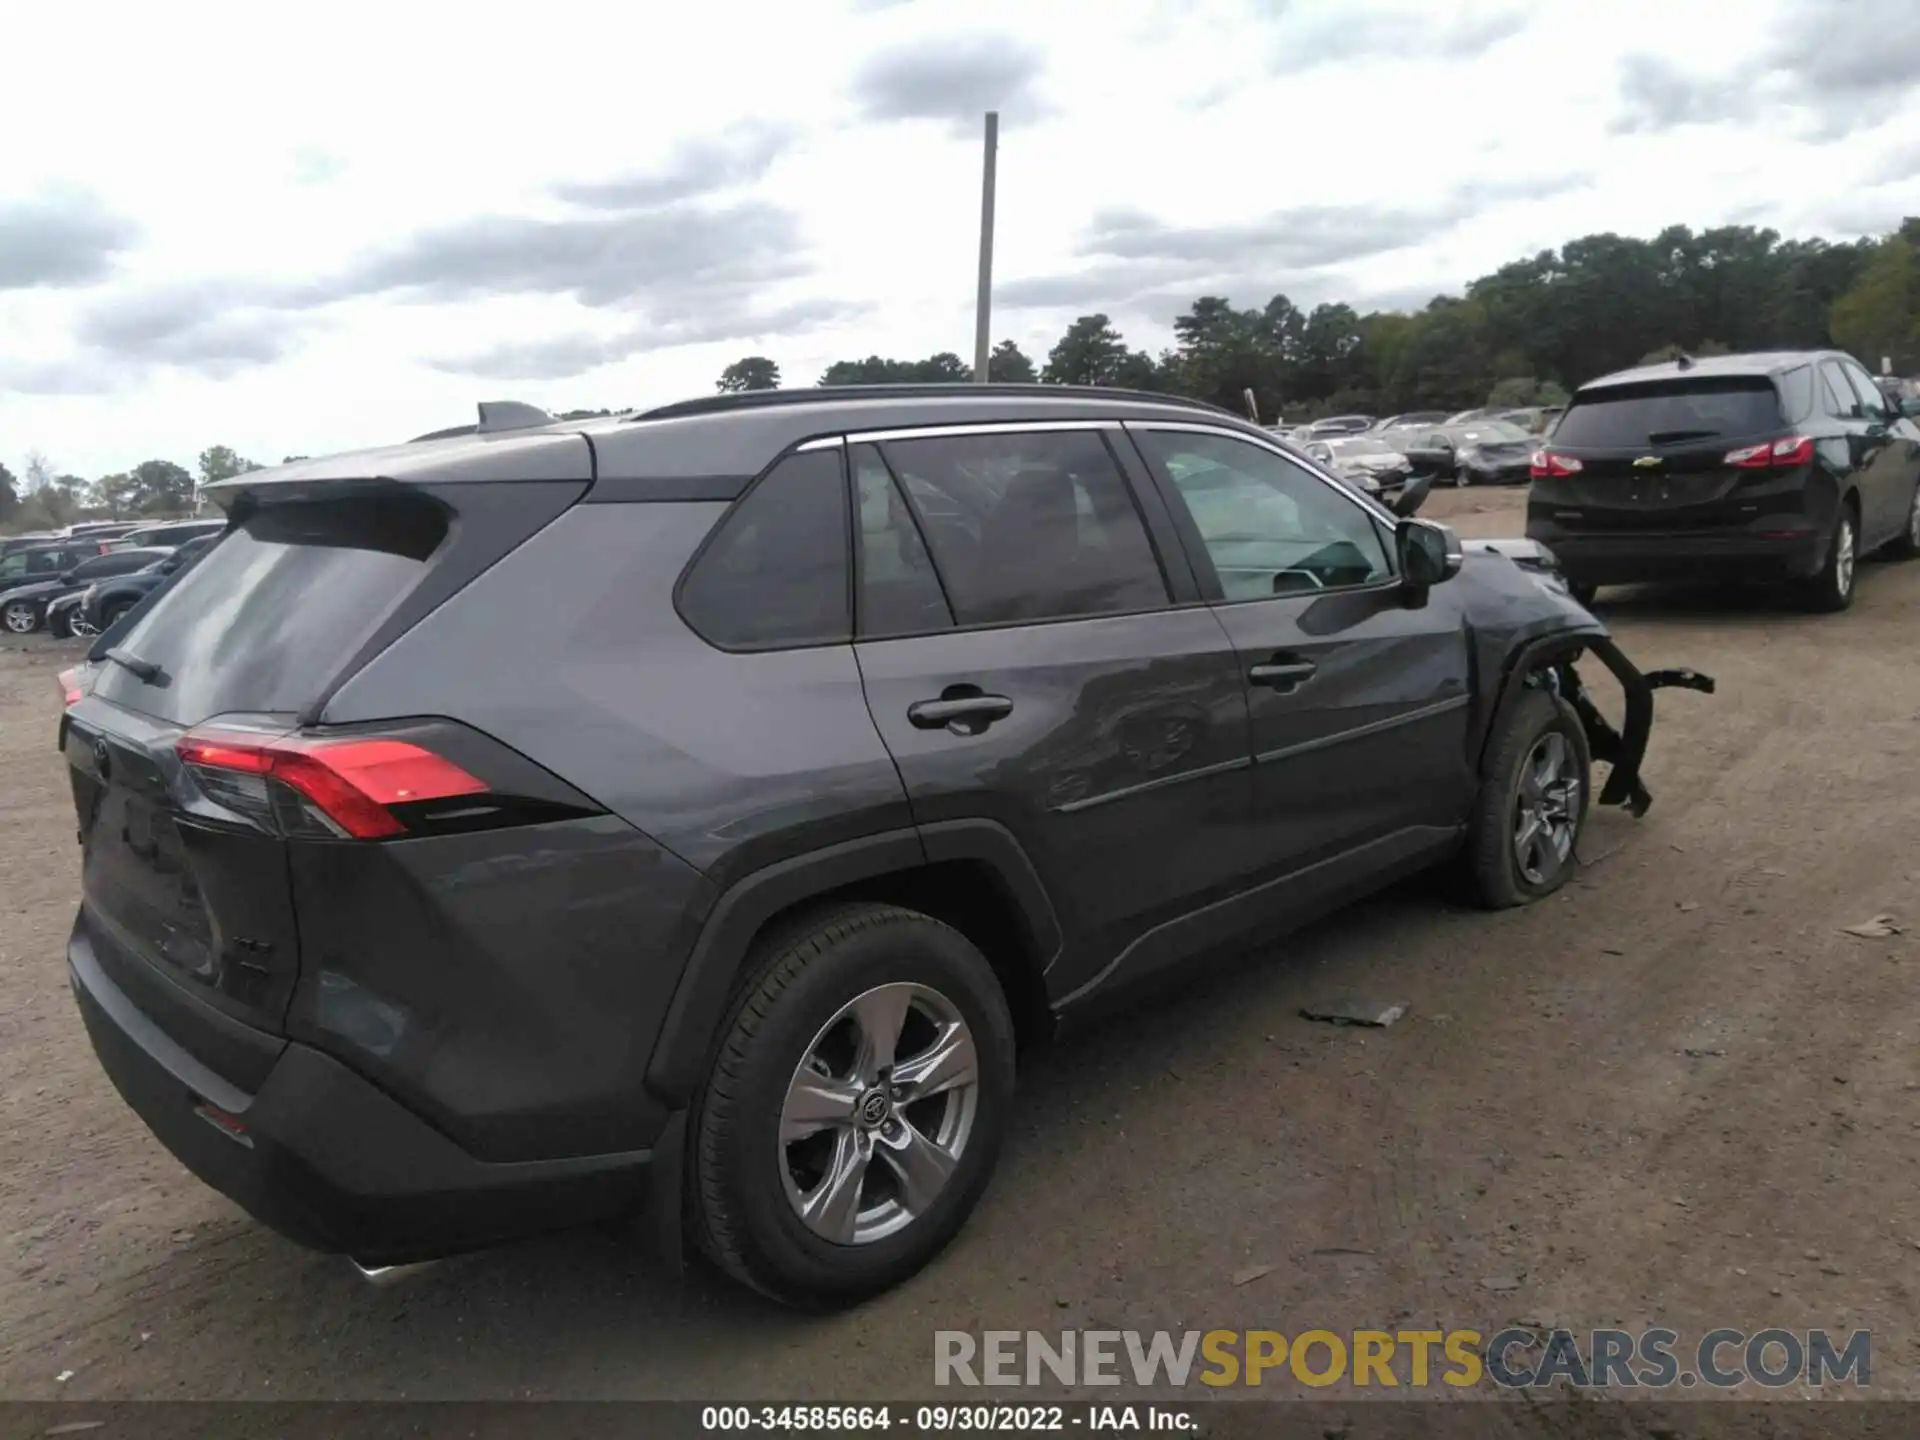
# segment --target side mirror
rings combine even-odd
[[[1330,466],[1333,462],[1333,453],[1327,444],[1320,442],[1312,442],[1305,447],[1305,452],[1309,457],[1322,464]]]
[[[64,585],[75,583],[76,577],[76,572],[70,569],[61,573],[56,577],[57,583]]]
[[[1402,581],[1409,589],[1422,592],[1455,576],[1462,567],[1464,555],[1459,537],[1447,526],[1434,522],[1408,518],[1400,521],[1395,530],[1396,549]]]
[[[1431,489],[1432,477],[1428,475],[1418,475],[1407,480],[1391,503],[1390,508],[1395,515],[1404,519],[1412,516],[1421,508]]]

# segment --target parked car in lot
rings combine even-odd
[[[78,610],[72,622],[74,633],[99,635],[111,629],[177,572],[195,563],[220,537],[217,533],[200,537],[160,553],[160,559],[151,559],[133,571],[97,581],[81,592]],[[138,553],[149,556],[154,552],[149,548]]]
[[[1405,455],[1414,473],[1428,474],[1449,479],[1456,486],[1521,483],[1527,481],[1535,442],[1525,431],[1500,421],[1487,420],[1434,428],[1429,431],[1406,429],[1382,436]]]
[[[1307,453],[1331,468],[1336,475],[1377,496],[1384,491],[1399,488],[1412,474],[1412,464],[1401,451],[1374,434],[1337,436],[1311,443]]]
[[[173,521],[145,525],[123,532],[110,542],[117,548],[177,547],[190,540],[220,533],[226,527],[224,518]]]
[[[95,643],[59,728],[81,830],[83,897],[67,951],[75,996],[102,1065],[131,1106],[190,1169],[287,1236],[373,1264],[419,1260],[652,1203],[671,1254],[686,1237],[734,1277],[793,1304],[843,1304],[901,1281],[947,1244],[981,1195],[1015,1111],[1016,1048],[1214,954],[1287,929],[1420,867],[1457,860],[1482,904],[1509,907],[1551,894],[1566,880],[1590,803],[1647,805],[1639,772],[1657,686],[1711,684],[1686,672],[1641,675],[1528,540],[1476,542],[1377,505],[1294,458],[1261,429],[1211,405],[1110,389],[992,385],[792,390],[709,397],[634,415],[560,423],[524,406],[486,406],[468,433],[249,473],[208,488],[235,523],[201,559]],[[1582,684],[1589,656],[1625,689],[1622,729],[1603,720]],[[1611,766],[1596,798],[1589,759]]]
[[[1415,411],[1390,416],[1380,421],[1373,427],[1374,431],[1420,427],[1431,428],[1446,423],[1448,417],[1445,412],[1433,411]]]
[[[1746,580],[1787,582],[1813,610],[1840,611],[1852,603],[1859,555],[1882,549],[1904,558],[1920,552],[1920,425],[1890,410],[1878,386],[1853,357],[1837,351],[1798,351],[1684,359],[1603,376],[1581,387],[1533,466],[1526,533],[1550,547],[1581,594],[1606,584],[1662,580]]]
[[[172,551],[148,549],[110,552],[84,559],[48,579],[17,586],[0,594],[0,627],[13,634],[33,633],[49,618],[50,607],[61,598],[80,593],[99,580],[136,571],[165,559]],[[56,639],[71,633],[68,619],[63,617]],[[70,607],[62,607],[61,616],[70,616]]]
[[[106,542],[83,541],[58,541],[17,549],[0,557],[0,608],[4,608],[4,597],[15,590],[54,578],[85,560],[106,553]],[[37,625],[37,620],[26,627],[29,632]]]
[[[0,538],[0,556],[9,555],[19,550],[56,544],[67,538],[55,532],[47,531],[28,532]]]

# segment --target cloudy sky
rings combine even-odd
[[[1858,236],[1920,209],[1920,0],[1023,0],[730,0],[726,3],[468,7],[345,0],[307,11],[183,0],[169,7],[6,5],[7,123],[0,127],[0,459],[18,472],[31,449],[86,477],[223,443],[261,460],[387,441],[471,418],[475,400],[513,397],[560,408],[642,405],[705,392],[730,359],[764,352],[802,384],[836,358],[971,351],[981,110],[1002,111],[994,338],[1012,337],[1039,360],[1073,315],[1105,309],[1137,346],[1165,343],[1171,318],[1199,293],[1412,307],[1506,261],[1597,229],[1648,235],[1667,223],[1761,222],[1793,235]]]

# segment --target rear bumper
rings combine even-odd
[[[1571,583],[1595,585],[1669,581],[1773,581],[1807,577],[1817,572],[1825,559],[1829,536],[1811,528],[1780,537],[1747,533],[1651,532],[1581,533],[1529,519],[1527,536],[1548,546]]]
[[[646,1151],[572,1159],[501,1163],[478,1161],[411,1111],[334,1059],[311,1047],[288,1042],[254,1093],[241,1091],[186,1052],[101,969],[83,928],[76,927],[68,951],[70,981],[93,1047],[117,1090],[163,1144],[195,1175],[283,1236],[315,1249],[349,1255],[365,1264],[397,1264],[432,1259],[635,1210],[645,1198],[651,1155]],[[206,1118],[208,1106],[239,1121],[239,1133]]]

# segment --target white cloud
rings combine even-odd
[[[1914,0],[1863,0],[1857,24],[1811,0],[1764,0],[1733,22],[1718,0],[1105,0],[850,0],[680,8],[669,26],[642,12],[550,0],[533,26],[449,25],[435,8],[340,0],[321,25],[269,8],[209,0],[185,10],[31,8],[9,18],[9,113],[47,118],[0,132],[0,460],[42,448],[64,469],[94,474],[223,442],[261,459],[386,441],[470,418],[473,401],[507,394],[560,408],[648,403],[706,392],[729,359],[760,350],[802,384],[836,358],[971,351],[981,109],[1003,110],[995,329],[1040,358],[1074,314],[1106,309],[1136,345],[1166,344],[1170,318],[1204,287],[1253,304],[1282,289],[1296,300],[1415,301],[1584,232],[1748,220],[1800,233],[1860,233],[1920,210],[1920,77],[1886,38],[1913,24]],[[1852,25],[1863,37],[1842,51],[1808,44],[1809,27]]]

